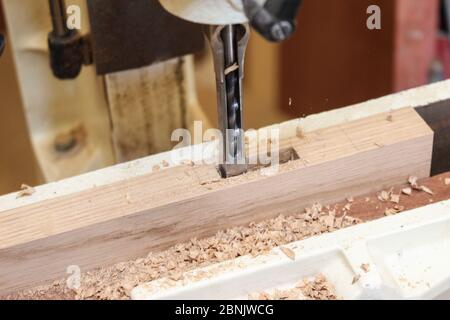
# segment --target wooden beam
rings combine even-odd
[[[425,86],[404,91],[347,107],[312,115],[305,118],[296,119],[259,129],[260,132],[274,127],[280,130],[280,139],[285,140],[296,137],[298,127],[302,128],[304,132],[308,133],[332,126],[341,125],[346,123],[382,113],[400,109],[406,107],[412,107],[417,108],[449,103],[450,99],[450,79]],[[112,166],[95,171],[36,187],[36,193],[31,197],[25,197],[17,199],[14,193],[0,197],[0,212],[56,198],[97,187],[103,186],[148,174],[155,165],[160,165],[163,161],[167,162],[172,166],[170,152],[165,152],[128,162]],[[196,146],[185,152],[195,156],[200,152],[196,152]],[[433,128],[433,122],[428,123]]]
[[[303,137],[291,137],[282,141],[282,145],[292,147],[301,158],[280,166],[278,173],[268,176],[262,175],[257,171],[227,180],[220,179],[215,167],[211,165],[195,166],[184,165],[140,175],[124,180],[17,207],[1,212],[0,219],[0,292],[5,293],[41,284],[65,276],[67,266],[76,265],[83,271],[144,255],[151,251],[160,250],[193,237],[204,237],[226,228],[272,217],[294,208],[301,209],[317,201],[325,204],[372,191],[405,181],[409,175],[424,177],[429,175],[433,140],[433,132],[412,108],[407,108],[305,133]]]
[[[193,57],[187,56],[173,59],[146,67],[113,73],[105,75],[105,83],[112,130],[112,142],[117,162],[123,162],[132,160],[172,149],[174,143],[170,140],[172,132],[179,128],[189,128],[194,120],[203,121],[205,126],[210,126],[195,97],[195,90],[192,86],[194,80]]]

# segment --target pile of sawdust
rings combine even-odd
[[[285,290],[276,290],[271,294],[265,292],[254,294],[249,295],[249,300],[336,300],[338,299],[333,285],[329,282],[323,274],[318,274],[313,281],[305,279],[294,288]]]
[[[336,214],[336,210],[329,207],[323,208],[319,203],[302,212],[287,216],[280,216],[276,218],[258,223],[252,223],[245,227],[237,227],[224,231],[220,231],[213,237],[200,240],[194,239],[188,242],[176,245],[163,252],[157,253],[150,253],[147,257],[117,264],[108,268],[104,268],[85,273],[82,275],[80,288],[74,290],[67,288],[65,280],[57,281],[51,285],[37,288],[6,297],[8,299],[128,299],[131,291],[136,285],[165,277],[176,280],[181,278],[184,272],[201,267],[247,255],[257,255],[267,252],[275,247],[324,233],[361,223],[361,220],[347,216],[349,206]]]

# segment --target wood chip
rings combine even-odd
[[[162,161],[162,166],[165,167],[169,167],[169,163],[165,160]]]
[[[397,214],[403,211],[405,208],[404,206],[396,205],[392,208],[386,208],[385,213],[386,216],[388,216],[392,215]]]
[[[286,247],[280,247],[280,250],[289,258],[294,261],[296,256],[294,251]]]
[[[417,183],[418,178],[415,176],[410,176],[408,179],[408,183],[410,184],[413,189],[419,189],[419,187]]]
[[[349,203],[353,203],[354,202],[354,198],[352,197],[348,197],[347,200]]]
[[[446,186],[450,185],[450,178],[445,178],[445,182],[444,180],[445,185],[448,185]]]
[[[341,218],[341,222],[339,227],[342,228],[346,217],[347,215],[347,211],[344,211],[344,213],[342,217]]]
[[[21,189],[17,194],[16,198],[22,198],[20,197],[30,196],[35,193],[35,189],[29,185],[23,184],[21,185]]]
[[[357,274],[353,277],[352,284],[353,285],[359,281],[361,277],[361,275],[359,274]]]
[[[394,203],[399,204],[400,200],[400,195],[392,194],[391,193],[390,200],[390,201]]]
[[[368,273],[370,270],[370,265],[366,263],[362,263],[364,264],[361,264],[360,268],[366,273]]]
[[[412,192],[412,188],[408,188],[410,187],[402,189],[402,193],[406,195],[411,196]]]
[[[300,283],[295,286],[294,288],[284,289],[283,290],[277,289],[269,293],[263,292],[257,293],[253,293],[249,294],[249,300],[337,300],[338,298],[335,292],[335,288],[324,276],[319,274],[313,280],[305,279]]]
[[[258,300],[270,300],[270,296],[266,293],[264,292],[260,294]]]
[[[240,226],[218,232],[215,236],[202,239],[196,239],[175,245],[164,251],[151,253],[146,257],[125,262],[118,267],[114,266],[103,268],[89,272],[83,273],[81,288],[74,291],[67,289],[66,279],[59,281],[56,288],[47,286],[36,288],[29,292],[23,292],[13,295],[22,298],[39,298],[50,297],[74,299],[84,299],[88,298],[99,299],[128,299],[133,288],[139,284],[166,277],[168,281],[167,285],[172,286],[180,274],[216,263],[232,260],[238,257],[248,255],[255,256],[269,253],[272,248],[286,246],[290,243],[320,234],[362,223],[363,221],[349,216],[336,218],[331,228],[336,213],[324,212],[324,207],[319,204],[315,204],[307,210],[286,216],[279,216],[275,218],[244,226]],[[331,285],[321,276],[317,276],[315,280],[308,282],[297,291],[303,294],[298,298],[325,299],[336,298]],[[295,259],[295,255],[289,250],[284,250],[284,254],[290,259]],[[276,297],[285,298],[286,294],[276,293]],[[296,298],[297,294],[289,295],[289,297]],[[200,279],[206,275],[200,274]]]
[[[183,278],[183,274],[181,273],[174,273],[170,275],[169,278],[170,279],[174,281],[178,281],[182,279]]]
[[[431,195],[434,195],[434,192],[427,187],[422,185],[421,187],[420,185],[420,190],[425,192]]]
[[[386,120],[390,122],[394,121],[393,120],[393,116],[391,112],[387,117]]]
[[[303,129],[299,124],[296,128],[296,134],[297,138],[303,139],[304,137],[305,139],[305,133]]]
[[[392,208],[386,208],[384,213],[386,217],[387,216],[391,216],[396,214],[399,212],[396,209]]]
[[[239,65],[236,63],[234,63],[234,64],[228,67],[224,70],[224,74],[227,75],[239,69]]]
[[[378,194],[378,199],[383,202],[388,201],[390,199],[390,195],[389,192],[382,190],[384,191],[380,191],[382,192]]]
[[[381,143],[375,142],[374,142],[374,145],[381,148],[385,146]]]
[[[183,160],[181,163],[184,165],[188,165],[192,167],[196,166],[195,165],[195,163],[191,160]]]

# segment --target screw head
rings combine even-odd
[[[271,30],[271,34],[274,40],[280,42],[285,40],[291,36],[294,31],[293,25],[287,21],[279,21],[272,26]]]

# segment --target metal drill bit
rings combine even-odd
[[[223,177],[229,177],[238,175],[247,171],[244,142],[243,119],[243,89],[242,84],[245,52],[248,41],[249,33],[249,29],[247,25],[228,25],[212,27],[210,37],[211,45],[213,52],[215,68],[217,87],[219,126],[223,136],[222,163],[218,166]]]
[[[239,74],[237,69],[225,75],[227,103],[227,118],[228,124],[227,128],[229,130],[229,137],[230,141],[228,143],[229,148],[228,152],[235,158],[239,151],[238,148],[239,130],[242,129],[241,122],[241,115],[240,92]],[[237,46],[235,30],[234,26],[228,25],[222,31],[224,42],[225,63],[225,67],[228,68],[238,63],[236,56],[236,46]]]

